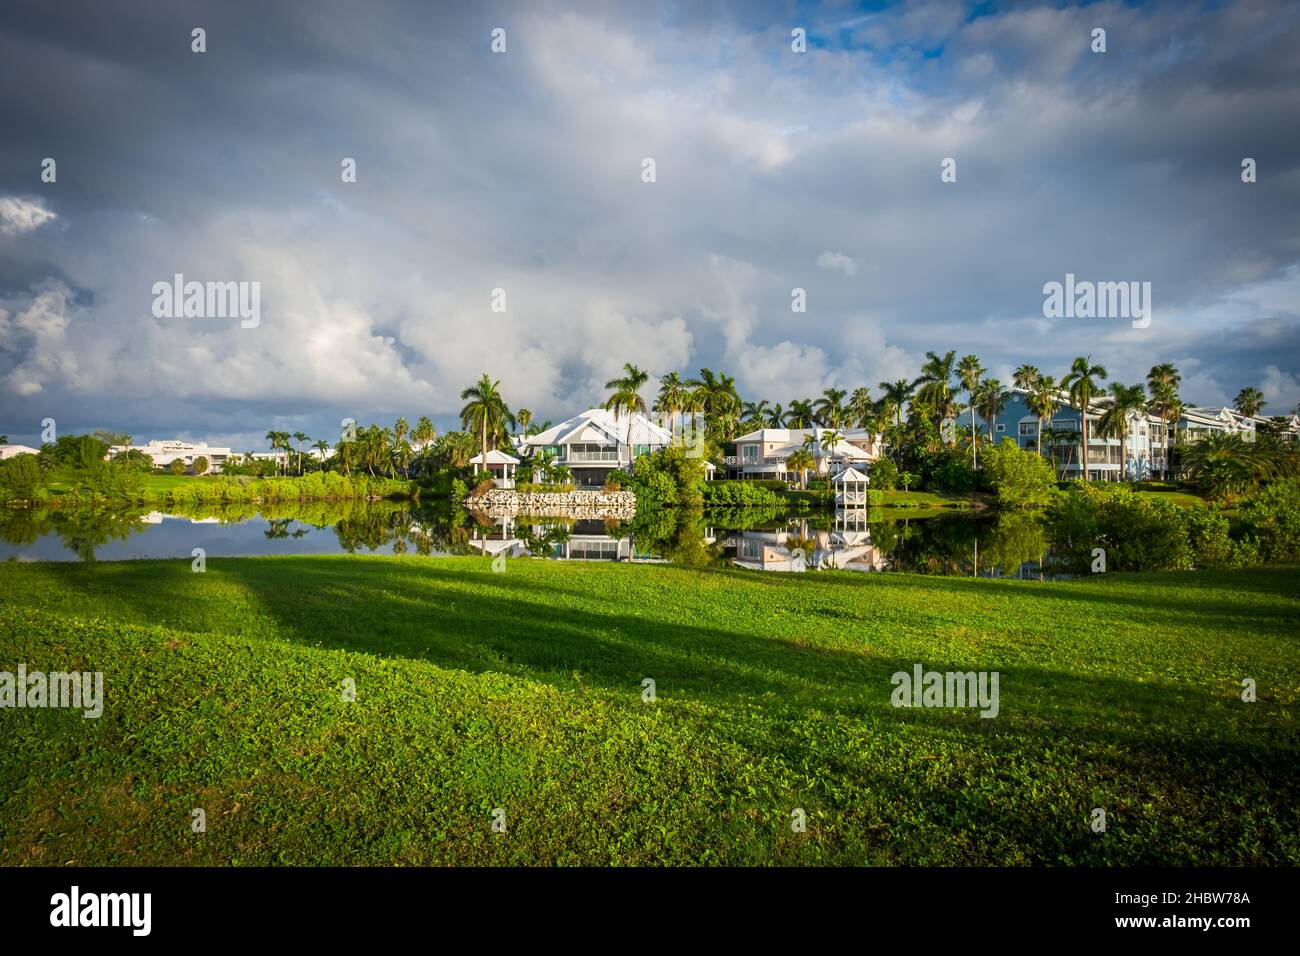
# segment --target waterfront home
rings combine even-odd
[[[1098,421],[1107,409],[1107,401],[1102,397],[1091,402],[1087,415],[1088,433],[1088,476],[1092,481],[1140,480],[1157,476],[1163,471],[1168,450],[1166,427],[1157,416],[1149,413],[1130,415],[1125,450],[1118,439],[1100,435]],[[1044,431],[1054,433],[1042,442],[1042,453],[1053,460],[1058,475],[1068,479],[1079,478],[1082,472],[1081,449],[1081,414],[1063,392],[1059,397],[1062,404],[1050,420],[1042,423]],[[1038,448],[1039,419],[1029,407],[1027,391],[1013,388],[1000,420],[996,422],[992,437],[995,442],[1009,436],[1023,449],[1034,450]]]
[[[139,451],[149,458],[155,467],[164,468],[170,467],[173,462],[179,460],[183,462],[188,470],[193,467],[195,459],[202,457],[207,459],[209,472],[219,472],[231,454],[231,449],[227,447],[210,446],[205,443],[193,443],[176,440],[153,440],[143,445],[116,445],[109,448],[106,458],[112,458],[118,454],[130,451]]]
[[[840,440],[831,441],[835,430],[827,428],[761,428],[735,438],[735,455],[725,457],[728,477],[746,479],[766,478],[793,481],[799,477],[795,470],[787,470],[786,461],[796,451],[808,447],[816,463],[815,474],[823,475],[851,466],[866,468],[880,456],[883,444],[881,436],[865,429],[844,429],[839,431]]]
[[[40,450],[21,444],[8,443],[4,444],[0,444],[0,461],[6,460],[24,454],[38,454]]]
[[[579,488],[602,487],[611,469],[627,470],[636,458],[673,444],[673,433],[638,413],[622,413],[617,416],[609,410],[592,408],[536,435],[525,437],[518,442],[517,451],[524,456],[551,456],[551,464],[569,467]]]

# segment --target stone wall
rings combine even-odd
[[[466,504],[475,510],[491,516],[526,514],[540,515],[553,514],[577,518],[632,518],[636,512],[635,494],[630,491],[619,491],[608,494],[598,490],[576,490],[569,492],[522,492],[504,489],[493,489],[481,495],[467,497]]]

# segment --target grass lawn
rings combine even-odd
[[[1140,497],[1171,502],[1175,504],[1187,507],[1205,507],[1208,503],[1205,498],[1193,493],[1184,491],[1167,491],[1135,490],[1135,494]]]
[[[616,863],[855,864],[1300,864],[1300,573],[1295,569],[1121,575],[1053,583],[840,573],[793,575],[514,559],[497,575],[486,558],[338,557],[211,559],[201,575],[186,561],[0,565],[0,670],[103,670],[107,705],[99,720],[64,710],[0,710],[0,864],[603,864]],[[928,669],[1000,671],[1000,713],[891,707],[891,674],[920,662]],[[1258,703],[1240,701],[1241,678],[1258,681]],[[191,833],[191,808],[206,810],[207,833]],[[1092,808],[1106,809],[1107,832],[1090,831]],[[791,832],[792,809],[806,811],[807,833]],[[506,833],[491,831],[492,809],[506,810]],[[658,700],[643,703],[641,680],[654,678]],[[356,702],[341,699],[344,679],[355,680]]]
[[[883,492],[883,507],[969,508],[976,502],[980,500],[980,496],[955,496],[930,492],[892,490]]]
[[[207,479],[203,477],[189,476],[177,476],[169,474],[157,474],[152,472],[145,475],[144,492],[146,500],[156,501],[165,499],[168,494],[178,487]],[[74,485],[72,477],[55,472],[46,483],[46,490],[53,496],[66,495],[73,491]]]

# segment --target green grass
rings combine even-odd
[[[107,708],[97,721],[62,710],[0,710],[0,864],[567,864],[722,863],[745,864],[1300,864],[1300,662],[1297,655],[1300,591],[1296,569],[1125,575],[1051,584],[899,575],[763,575],[739,571],[513,560],[497,575],[487,559],[342,557],[211,559],[201,575],[187,561],[0,565],[0,668],[104,670]],[[892,708],[890,675],[919,661],[929,670],[999,670],[1002,712],[993,720],[969,711]],[[1241,678],[1258,681],[1259,702],[1240,701]],[[1091,808],[1107,810],[1107,833],[1089,831]],[[190,832],[191,808],[207,810],[207,833]],[[805,809],[809,831],[792,833],[790,812]],[[490,830],[494,807],[507,810],[507,833]],[[641,701],[644,677],[657,681],[657,702]],[[343,679],[356,680],[356,702],[340,699]]]
[[[979,499],[975,496],[957,496],[930,492],[916,491],[891,490],[884,492],[883,507],[968,508]]]
[[[1184,491],[1165,491],[1137,490],[1133,493],[1140,497],[1171,502],[1175,504],[1187,507],[1205,507],[1208,503],[1205,498],[1193,493]]]
[[[144,492],[145,500],[154,501],[164,500],[170,492],[178,488],[211,479],[203,476],[179,476],[168,474],[159,474],[150,472],[145,475]],[[49,495],[58,496],[71,494],[75,489],[75,476],[55,471],[46,481],[45,490]]]

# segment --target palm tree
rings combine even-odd
[[[1161,420],[1164,432],[1165,450],[1162,472],[1162,478],[1167,479],[1170,472],[1170,461],[1175,438],[1176,424],[1182,413],[1183,406],[1178,392],[1181,376],[1176,366],[1171,363],[1162,363],[1152,367],[1147,374],[1147,386],[1150,398],[1149,407]]]
[[[1029,393],[1042,377],[1040,370],[1034,366],[1022,363],[1013,374],[1013,386]]]
[[[630,363],[624,363],[624,376],[606,381],[605,387],[614,390],[603,406],[613,412],[617,422],[625,413],[645,413],[647,409],[646,403],[639,393],[649,379],[649,374]],[[628,446],[629,462],[635,457],[635,446],[632,441],[631,421],[625,438]]]
[[[411,436],[413,443],[420,445],[422,449],[436,438],[436,431],[430,419],[426,416],[421,416],[412,431]]]
[[[735,426],[741,407],[741,401],[733,378],[723,373],[715,373],[707,367],[701,369],[699,378],[689,380],[684,384],[691,389],[694,403],[706,415],[706,427],[727,442],[734,438]]]
[[[816,402],[814,408],[819,425],[837,428],[844,414],[843,400],[848,392],[844,390],[827,388]]]
[[[901,379],[892,383],[884,382],[878,384],[884,394],[883,399],[897,425],[901,425],[904,405],[909,401],[915,389],[914,384],[905,379]]]
[[[815,413],[811,402],[807,400],[792,400],[786,419],[786,426],[795,429],[799,429],[812,427]]]
[[[798,448],[789,455],[786,461],[786,469],[798,472],[801,476],[801,488],[807,490],[807,471],[817,465],[808,448]]]
[[[1102,365],[1091,365],[1089,357],[1076,357],[1069,372],[1062,381],[1061,385],[1068,391],[1072,403],[1080,410],[1081,430],[1081,478],[1088,481],[1088,452],[1087,445],[1089,432],[1087,417],[1091,401],[1095,398],[1105,395],[1105,388],[1099,385],[1099,381],[1107,379],[1108,373]]]
[[[772,406],[763,422],[764,427],[777,429],[785,427],[785,418],[786,414],[780,403],[777,403]]]
[[[499,392],[500,382],[491,380],[487,373],[483,373],[478,383],[463,390],[460,397],[468,403],[460,411],[462,426],[468,430],[479,432],[482,461],[486,468],[489,436],[495,441],[497,435],[506,433],[508,428],[515,428],[515,419]]]
[[[399,416],[394,425],[392,430],[395,442],[400,443],[405,437],[409,431],[409,427],[408,423],[404,417]]]
[[[303,475],[302,447],[304,442],[309,442],[311,437],[300,431],[293,433],[293,439],[297,442],[298,470],[299,476]]]
[[[981,379],[985,371],[978,357],[971,353],[962,357],[956,367],[957,374],[960,381],[967,393],[971,416],[971,423],[973,467],[978,468],[975,434],[976,393],[979,388]]]
[[[1097,422],[1098,431],[1103,437],[1116,438],[1120,441],[1121,455],[1121,479],[1127,479],[1127,442],[1130,418],[1144,413],[1146,409],[1145,393],[1142,384],[1128,385],[1117,383],[1111,387],[1109,403]]]
[[[1234,400],[1234,406],[1239,413],[1247,417],[1255,417],[1268,404],[1264,399],[1263,393],[1258,389],[1252,386],[1241,389]]]
[[[677,372],[673,371],[666,374],[660,379],[660,386],[653,410],[663,416],[667,416],[669,424],[674,423],[678,414],[686,410],[689,399],[688,390]]]
[[[1044,420],[1049,423],[1060,407],[1059,386],[1054,377],[1039,375],[1030,387],[1026,402],[1029,408],[1037,417],[1037,451],[1041,456],[1044,425]]]
[[[516,418],[520,428],[526,436],[528,427],[532,420],[533,416],[531,410],[526,408],[520,408],[516,413]]]
[[[995,430],[997,416],[1005,410],[1006,403],[1011,398],[1011,393],[1004,389],[997,378],[990,378],[978,385],[972,399],[981,415],[988,424],[990,444],[996,444]]]
[[[769,403],[764,399],[757,402],[744,402],[742,416],[745,422],[761,425],[765,422],[769,413]]]
[[[847,411],[850,421],[857,427],[867,427],[867,423],[875,411],[875,404],[870,396],[870,391],[868,387],[862,386],[854,390],[848,402]]]
[[[283,448],[286,454],[286,465],[287,463],[287,456],[290,449],[289,441],[291,437],[289,433],[278,431],[268,431],[265,436],[270,443],[273,452],[278,451]],[[278,457],[276,463],[277,473],[280,469],[280,465]]]
[[[956,350],[951,350],[941,357],[932,351],[926,353],[927,361],[923,364],[920,377],[913,382],[913,388],[919,387],[916,392],[916,398],[934,407],[937,425],[952,414],[953,408],[952,396],[953,392],[952,382],[956,357]]]
[[[324,439],[320,439],[315,441],[311,447],[319,453],[319,461],[323,467],[327,454],[330,452],[330,444]]]
[[[1261,481],[1283,474],[1286,469],[1286,462],[1275,449],[1256,442],[1246,441],[1241,434],[1211,433],[1190,444],[1183,453],[1183,464],[1187,477],[1203,488],[1214,498],[1227,499],[1250,490]]]

